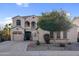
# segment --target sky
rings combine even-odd
[[[3,26],[8,23],[12,22],[12,19],[11,18],[18,15],[23,16],[34,15],[38,15],[36,16],[41,15],[42,12],[46,12],[54,10],[62,9],[69,13],[70,14],[70,18],[71,17],[79,16],[79,4],[77,3],[0,3],[0,26]]]

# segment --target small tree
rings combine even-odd
[[[10,35],[11,31],[11,24],[6,24],[4,28],[3,29],[3,34],[2,34],[5,40],[11,40],[11,33]]]
[[[60,10],[62,11],[54,11],[46,13],[42,13],[42,16],[39,17],[38,26],[39,27],[44,30],[52,32],[57,31],[65,31],[71,28],[72,27],[72,23],[70,22],[68,17],[64,10]]]

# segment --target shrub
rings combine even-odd
[[[71,45],[73,43],[69,42],[68,45]]]
[[[36,43],[38,45],[40,45],[40,43],[38,39]]]
[[[60,47],[65,47],[65,44],[64,43],[60,43]]]

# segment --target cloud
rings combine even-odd
[[[28,7],[30,5],[27,3],[16,3],[16,5],[23,7]]]
[[[23,4],[21,3],[16,3],[16,5],[20,5],[19,6]]]
[[[68,13],[65,15],[69,16],[72,14]]]
[[[4,27],[5,24],[13,23],[12,22],[11,18],[13,17],[7,17],[2,20],[0,20],[0,26],[3,27]]]

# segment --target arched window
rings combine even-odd
[[[26,21],[25,23],[25,27],[29,27],[30,26],[30,22]]]
[[[20,26],[21,25],[21,21],[20,20],[16,20],[16,25]]]
[[[35,28],[36,24],[34,21],[32,22],[31,23],[32,28]]]

